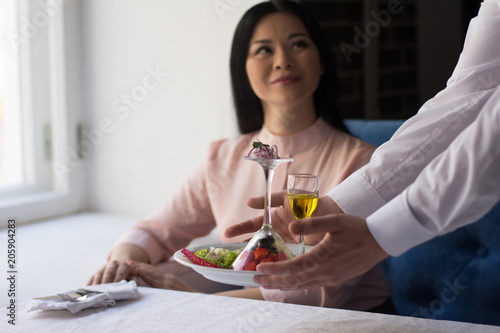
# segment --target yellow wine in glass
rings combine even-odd
[[[319,191],[319,177],[315,174],[292,174],[288,175],[287,190],[290,208],[296,219],[300,220],[310,218],[317,206]],[[301,234],[299,237],[299,254],[305,253],[304,238]]]
[[[299,194],[291,195],[289,194],[288,196],[291,209],[294,216],[298,219],[310,218],[312,214],[316,208],[318,201],[318,196],[315,194]]]

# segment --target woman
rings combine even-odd
[[[284,190],[288,173],[315,173],[319,175],[321,189],[332,188],[357,169],[368,162],[374,147],[349,135],[335,106],[335,76],[333,60],[326,40],[316,22],[302,6],[290,1],[261,3],[247,11],[237,27],[233,41],[230,64],[233,93],[241,135],[231,140],[223,140],[212,143],[207,160],[188,180],[182,188],[158,215],[141,222],[122,237],[109,256],[108,263],[92,277],[90,283],[112,282],[135,274],[142,277],[153,286],[195,291],[177,278],[144,263],[156,264],[166,260],[176,251],[189,243],[192,239],[206,235],[217,225],[221,242],[234,242],[247,240],[251,235],[242,235],[236,239],[225,239],[223,231],[233,224],[260,214],[245,205],[247,197],[263,195],[264,189],[262,169],[257,164],[242,160],[255,141],[278,145],[280,156],[295,157],[295,162],[285,164],[276,169],[272,191]],[[252,288],[221,293],[228,296],[243,297],[322,306],[369,310],[385,302],[390,296],[390,288],[380,272],[375,270],[342,286],[290,292]],[[292,241],[286,226],[276,226],[285,240]]]

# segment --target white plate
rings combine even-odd
[[[191,268],[208,279],[214,281],[227,284],[242,286],[256,287],[261,286],[253,281],[253,277],[256,275],[261,275],[261,273],[254,271],[235,271],[230,269],[214,268],[197,265],[193,263],[179,250],[174,255],[174,259],[181,264]],[[193,252],[195,252],[201,249],[210,249],[210,247],[220,247],[234,251],[245,247],[248,243],[243,242],[241,243],[225,243],[221,244],[207,245],[188,247],[187,249]],[[286,244],[294,255],[298,252],[298,244]],[[306,251],[311,247],[306,245]]]

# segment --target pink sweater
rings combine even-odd
[[[371,145],[332,128],[320,118],[314,124],[302,132],[286,137],[275,136],[265,129],[228,140],[220,140],[211,144],[206,161],[191,175],[180,189],[158,214],[143,220],[123,235],[118,242],[135,244],[147,250],[152,265],[167,260],[172,254],[195,238],[207,235],[214,227],[218,228],[219,237],[222,242],[235,242],[247,240],[252,235],[243,235],[229,239],[223,235],[225,229],[234,224],[262,214],[262,211],[249,208],[245,201],[250,197],[262,196],[264,192],[264,175],[261,167],[256,163],[242,159],[251,148],[253,141],[259,140],[264,143],[278,146],[279,157],[293,157],[296,161],[278,166],[274,174],[272,191],[276,192],[286,189],[287,175],[291,173],[315,173],[319,175],[320,185],[320,197],[324,195],[353,172],[368,162],[374,149]],[[380,304],[391,295],[390,287],[378,268],[342,287],[317,288],[294,292],[261,289],[266,300],[272,300],[303,304],[365,310]]]

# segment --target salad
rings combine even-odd
[[[232,264],[239,254],[241,253],[242,249],[240,249],[233,251],[227,249],[211,247],[210,250],[204,249],[199,250],[195,252],[195,255],[202,259],[210,262],[216,265],[221,268],[226,268],[226,269],[230,268]]]
[[[229,269],[236,258],[241,253],[242,249],[232,251],[227,249],[221,248],[212,247],[208,250],[206,249],[202,249],[195,252],[190,251],[184,248],[181,251],[190,261],[197,265],[208,267],[217,268],[222,268]]]
[[[264,159],[278,159],[280,158],[278,154],[278,149],[276,145],[271,146],[267,144],[263,144],[263,143],[259,141],[254,141],[252,147],[253,147],[248,154],[247,157],[253,158]]]
[[[233,269],[232,265],[239,255],[241,254],[239,261],[243,261],[244,263],[241,270],[246,270],[255,271],[258,264],[266,262],[273,262],[291,259],[293,255],[286,255],[284,252],[277,249],[274,237],[271,234],[258,241],[257,245],[248,250],[243,253],[243,248],[232,251],[228,249],[213,247],[209,249],[202,249],[195,252],[190,251],[184,248],[181,251],[190,261],[197,265],[214,268]]]

